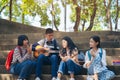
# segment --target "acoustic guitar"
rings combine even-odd
[[[54,53],[59,53],[59,50],[45,50],[47,49],[43,47],[39,45],[38,46],[37,45],[35,49],[37,50],[33,52],[33,55],[36,59],[40,54],[44,54],[45,56],[49,56],[47,55]],[[38,50],[40,51],[37,51]]]

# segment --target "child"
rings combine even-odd
[[[33,44],[32,49],[34,51],[38,51],[38,52],[42,49],[40,48],[36,48],[36,46],[42,46],[43,48],[43,49],[47,50],[48,48],[48,51],[51,50],[56,52],[50,52],[42,53],[39,55],[38,55],[37,59],[36,72],[36,76],[35,80],[41,80],[42,70],[42,66],[45,65],[51,65],[51,71],[52,79],[50,80],[56,80],[58,67],[59,58],[58,53],[59,55],[58,49],[59,51],[59,45],[57,41],[54,37],[54,33],[53,29],[49,28],[47,28],[45,32],[45,38],[40,40],[41,41],[36,42],[38,43]]]
[[[64,74],[69,73],[70,75],[70,80],[75,80],[74,76],[75,74],[79,74],[81,70],[81,65],[79,65],[78,56],[78,51],[75,45],[71,39],[72,38],[70,38],[66,36],[66,38],[65,36],[62,40],[62,49],[60,53],[61,62],[60,63],[58,71],[57,80],[60,80],[63,73]]]
[[[90,50],[89,50],[86,52],[85,61],[84,67],[88,69],[88,75],[87,80],[108,80],[114,77],[115,75],[112,71],[108,70],[106,66],[107,65],[106,62],[106,51],[104,49],[100,48],[100,38],[97,36],[92,36],[90,39],[90,43],[89,41],[90,46]]]
[[[30,59],[32,59],[32,54],[31,47],[29,45],[29,41],[27,36],[25,35],[20,35],[18,38],[18,45],[14,50],[13,58],[12,63],[10,70],[11,73],[16,75],[20,75],[19,76],[17,80],[24,80],[28,79],[29,75],[32,74],[33,70],[35,69],[36,63]]]

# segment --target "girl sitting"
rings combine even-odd
[[[60,53],[61,62],[60,63],[58,71],[57,80],[60,80],[62,75],[62,74],[66,74],[69,73],[70,75],[70,80],[75,80],[74,76],[75,74],[79,74],[81,71],[82,67],[79,63],[78,58],[78,49],[77,48],[71,39],[72,38],[70,38],[66,36],[66,38],[65,36],[62,40],[62,49]]]
[[[109,80],[115,76],[115,74],[111,71],[107,69],[106,64],[107,66],[106,61],[106,51],[104,49],[100,48],[100,38],[97,36],[92,36],[90,39],[90,43],[89,41],[90,46],[90,50],[89,50],[86,52],[85,61],[84,67],[88,69],[88,75],[87,80]]]

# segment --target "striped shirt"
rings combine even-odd
[[[27,53],[27,49],[22,47],[21,48],[20,46],[21,52],[17,46],[14,50],[13,58],[12,63],[16,63],[19,62],[20,63],[26,60],[31,59],[32,59],[32,54]]]

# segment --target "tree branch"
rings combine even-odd
[[[8,3],[6,4],[1,8],[0,13],[1,15],[1,13],[8,5]]]

